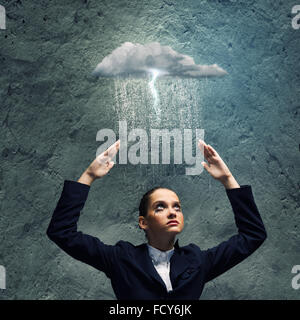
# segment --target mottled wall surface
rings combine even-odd
[[[300,263],[299,155],[300,69],[299,64],[300,30],[293,30],[291,9],[297,1],[264,0],[190,1],[155,0],[101,1],[90,0],[42,1],[2,1],[0,2],[6,9],[6,30],[0,30],[0,207],[0,264],[6,267],[6,290],[0,290],[0,299],[115,299],[109,280],[100,272],[68,256],[46,237],[46,231],[65,179],[76,180],[94,158],[100,143],[96,141],[96,132],[103,128],[118,129],[118,120],[126,120],[130,128],[201,128],[205,130],[205,141],[213,146],[225,160],[239,184],[250,184],[269,236],[257,252],[240,264],[206,285],[201,299],[299,299],[300,292],[291,287],[292,267]],[[193,242],[206,249],[228,238],[236,232],[232,211],[223,186],[204,172],[197,176],[185,176],[182,166],[166,165],[138,165],[115,165],[108,176],[94,183],[78,225],[80,231],[97,236],[106,243],[113,244],[122,239],[137,244],[145,241],[143,233],[137,227],[138,205],[142,194],[154,185],[165,185],[176,191],[183,205],[186,223],[184,232],[178,237],[181,245]],[[144,44],[157,41],[193,58],[197,64],[217,64],[229,72],[225,77],[206,79],[159,79],[156,85],[161,98],[162,117],[159,122],[154,116],[146,80],[114,79],[95,79],[90,74],[102,59],[126,41]]]

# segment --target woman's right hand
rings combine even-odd
[[[90,185],[93,181],[102,177],[106,175],[114,165],[114,163],[112,160],[117,153],[119,149],[120,145],[120,140],[118,140],[105,151],[96,157],[94,160],[85,171],[79,179],[78,182]]]

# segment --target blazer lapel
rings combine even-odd
[[[156,270],[150,257],[148,252],[148,248],[146,243],[145,243],[138,246],[140,252],[136,255],[136,258],[138,263],[145,272],[153,279],[158,282],[165,288],[166,288],[165,284],[160,276]]]
[[[178,239],[174,245],[174,252],[170,260],[170,279],[174,290],[176,285],[176,281],[177,277],[185,271],[190,265],[190,263],[182,253],[178,244]],[[153,264],[148,252],[148,248],[146,243],[137,246],[138,250],[136,257],[137,263],[153,280],[160,283],[166,290],[165,284],[160,276],[156,270]]]
[[[170,260],[170,279],[174,290],[174,286],[176,286],[176,281],[177,277],[181,274],[188,268],[190,264],[189,260],[186,259],[185,255],[182,254],[180,248],[178,244],[178,240],[177,240],[174,246],[174,252]]]

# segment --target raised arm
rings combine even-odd
[[[114,165],[114,163],[112,160],[117,153],[119,149],[120,145],[120,140],[118,140],[112,145],[104,152],[94,159],[94,160],[84,172],[78,180],[79,184],[80,183],[86,184],[90,186],[96,179],[99,179],[106,175],[111,169]]]
[[[208,163],[202,161],[202,165],[211,176],[222,183],[226,189],[240,188],[240,187],[227,166],[222,159],[215,149],[211,146],[206,144],[203,140],[199,140],[198,145],[200,149]]]
[[[254,200],[251,186],[247,185],[240,186],[234,178],[227,166],[213,147],[200,140],[198,145],[208,163],[202,162],[203,167],[216,179],[220,181],[224,186],[231,205],[233,210],[238,233],[227,240],[214,247],[204,251],[205,257],[207,261],[206,281],[209,281],[228,270],[242,261],[259,248],[266,238],[267,234],[262,220]]]
[[[118,246],[114,246],[106,245],[97,238],[83,233],[77,230],[77,224],[81,211],[83,208],[89,192],[91,184],[97,179],[101,178],[107,174],[114,165],[112,159],[118,151],[120,144],[119,140],[95,159],[76,182],[67,180],[64,183],[63,191],[55,209],[51,220],[47,230],[47,236],[63,250],[72,257],[76,259],[91,265],[100,270],[105,272],[109,278],[115,258],[118,254]]]

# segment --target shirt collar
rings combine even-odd
[[[147,244],[149,254],[154,263],[156,264],[164,262],[169,262],[172,255],[173,255],[174,249],[173,247],[171,250],[166,251],[162,251],[158,249],[151,246],[152,245]]]

